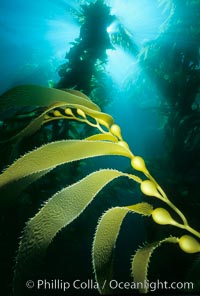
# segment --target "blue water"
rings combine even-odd
[[[70,42],[73,42],[79,35],[79,25],[71,10],[79,8],[79,4],[85,1],[53,0],[30,1],[24,0],[7,0],[0,2],[0,38],[1,74],[0,93],[15,85],[31,83],[33,84],[48,85],[49,80],[58,81],[57,67],[63,63],[66,53],[70,47]],[[119,48],[112,50],[107,51],[108,57],[108,63],[106,67],[106,71],[112,78],[118,89],[113,91],[114,97],[112,103],[104,110],[109,113],[114,117],[116,122],[121,126],[124,138],[129,144],[134,153],[147,157],[163,155],[163,136],[161,126],[162,118],[159,117],[157,110],[158,99],[159,95],[156,88],[153,84],[151,93],[144,89],[140,100],[134,100],[134,96],[129,94],[126,90],[127,83],[132,84],[134,89],[134,80],[140,68],[135,57],[125,52]],[[128,0],[124,1],[120,0],[111,0],[106,2],[111,6],[111,13],[116,15],[119,21],[123,23],[129,31],[134,36],[134,40],[140,49],[145,42],[154,39],[159,35],[161,26],[168,16],[167,11],[163,14],[157,0]],[[141,71],[140,75],[144,75]]]

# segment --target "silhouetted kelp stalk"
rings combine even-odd
[[[172,203],[158,183],[150,174],[142,157],[134,155],[130,150],[128,145],[122,137],[120,127],[114,123],[113,118],[109,115],[101,112],[100,108],[81,92],[72,90],[66,91],[31,85],[16,87],[3,94],[0,103],[0,111],[5,110],[11,105],[25,106],[30,105],[39,106],[46,106],[46,110],[13,138],[9,141],[19,141],[23,138],[32,134],[44,124],[52,120],[66,119],[79,121],[95,128],[99,132],[82,140],[67,140],[52,142],[27,153],[18,159],[0,175],[1,197],[1,204],[7,205],[14,202],[17,195],[27,186],[59,165],[77,160],[104,155],[117,155],[129,158],[133,169],[144,174],[144,180],[137,176],[112,169],[103,169],[94,172],[77,182],[63,189],[55,194],[45,203],[37,214],[27,222],[21,238],[17,255],[14,276],[14,295],[21,295],[25,282],[31,278],[34,278],[41,269],[46,252],[56,234],[64,227],[68,225],[82,213],[102,188],[114,179],[124,176],[138,183],[143,194],[154,197],[160,200],[174,212],[173,217],[165,207],[154,208],[150,203],[143,202],[126,206],[109,208],[99,219],[94,238],[92,249],[92,261],[99,292],[104,295],[110,292],[109,284],[113,276],[114,251],[116,242],[123,220],[128,213],[136,213],[152,218],[155,223],[163,225],[171,225],[182,229],[193,235],[185,234],[180,237],[168,237],[159,241],[143,246],[136,251],[131,260],[132,275],[135,282],[147,282],[148,265],[153,251],[163,243],[171,243],[178,244],[185,253],[195,253],[200,252],[200,233],[191,227],[183,213]],[[140,291],[145,293],[149,289],[144,287]]]

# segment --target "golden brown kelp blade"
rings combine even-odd
[[[101,294],[110,294],[112,291],[109,286],[110,282],[113,278],[114,251],[117,238],[119,234],[122,223],[126,215],[130,211],[125,207],[116,207],[112,208],[105,212],[99,221],[95,235],[93,243],[92,255],[94,271],[95,271],[95,277],[98,284],[98,289]]]
[[[162,243],[178,243],[178,239],[175,237],[169,237],[162,240],[148,244],[147,245],[143,247],[138,249],[133,257],[132,262],[132,275],[135,283],[138,284],[139,291],[142,293],[147,293],[149,288],[146,284],[148,283],[148,269],[150,261],[150,259],[155,249],[159,247]],[[139,286],[139,283],[143,284]]]
[[[68,163],[74,161],[91,157],[101,156],[108,155],[118,155],[122,156],[129,157],[128,150],[116,143],[112,143],[101,141],[79,140],[68,140],[66,141],[59,141],[50,143],[42,146],[26,154],[18,159],[3,172],[0,176],[0,204],[9,204],[14,202],[16,195],[14,194],[7,200],[7,194],[2,194],[3,191],[4,193],[12,187],[13,182],[16,182],[33,174],[37,174],[47,170],[55,168],[61,164]],[[33,180],[30,177],[29,181]]]
[[[48,247],[57,233],[64,227],[71,223],[74,219],[78,217],[91,202],[101,189],[110,182],[115,179],[121,176],[125,176],[126,174],[116,170],[105,169],[92,173],[76,183],[63,189],[48,200],[38,213],[31,219],[30,219],[25,228],[20,243],[16,261],[16,266],[14,280],[14,295],[25,295],[24,293],[27,289],[25,285],[27,280],[40,278],[44,258]]]
[[[37,117],[34,119],[26,126],[19,132],[13,136],[5,140],[1,141],[0,142],[1,143],[11,142],[13,141],[15,142],[20,141],[24,138],[30,136],[36,132],[38,130],[39,130],[44,122],[46,114],[55,108],[57,108],[64,105],[65,107],[66,103],[59,102],[61,103],[57,103],[53,104],[49,107],[42,113]]]
[[[90,98],[83,93],[77,90],[73,89],[62,89],[60,90],[66,91],[76,96],[81,97],[87,100],[92,101]]]
[[[87,99],[81,95],[82,96],[78,96],[73,93],[52,88],[42,86],[30,85],[20,85],[22,86],[17,86],[7,91],[0,96],[0,113],[11,107],[16,106],[48,106],[57,102],[65,102],[69,103],[82,105],[91,109],[98,111],[101,109],[89,99]],[[78,92],[75,93],[78,94]]]
[[[115,207],[110,209],[105,212],[99,220],[95,235],[94,237],[92,253],[93,265],[96,280],[98,283],[98,289],[101,294],[112,294],[112,290],[109,286],[110,282],[114,276],[113,264],[115,259],[115,251],[116,243],[120,230],[122,224],[124,219],[128,212],[133,213],[137,213],[142,215],[147,216],[151,215],[152,210],[152,206],[148,203],[142,202],[131,206],[121,207]]]

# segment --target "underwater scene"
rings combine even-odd
[[[0,58],[1,62],[0,105],[0,272],[1,296],[89,295],[140,295],[144,294],[167,295],[200,295],[200,289],[200,75],[200,0],[43,0],[39,1],[21,0],[1,0],[0,5]]]

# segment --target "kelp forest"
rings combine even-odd
[[[200,196],[199,192],[200,168],[200,0],[157,0],[158,7],[167,17],[155,38],[139,44],[134,35],[112,9],[112,5],[103,0],[84,1],[69,10],[79,27],[79,36],[70,42],[70,48],[65,53],[64,60],[55,70],[59,79],[48,80],[46,85],[34,83],[15,85],[0,95],[0,187],[1,209],[0,239],[1,285],[2,295],[95,295],[153,293],[175,295],[197,295],[200,291]],[[155,150],[149,158],[133,150],[138,138],[126,139],[125,132],[110,111],[117,103],[116,98],[120,93],[120,100],[130,112],[134,103],[142,107],[144,96],[148,97],[155,87],[156,106],[147,106],[145,112],[154,111],[161,119],[159,130],[162,135],[163,152],[158,154],[149,136],[146,149]],[[106,69],[109,62],[108,52],[119,50],[127,53],[140,70],[134,77],[134,66],[122,90]],[[145,139],[140,126],[134,126],[134,116],[126,128],[131,134],[134,129]],[[118,168],[118,158],[125,162],[125,169]],[[118,116],[125,119],[127,115],[119,109]],[[113,25],[114,31],[107,30]]]

